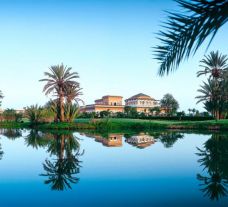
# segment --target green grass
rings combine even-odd
[[[109,119],[105,118],[106,119],[78,119],[74,121],[76,122],[70,123],[41,123],[36,125],[32,125],[28,122],[24,123],[8,122],[0,122],[0,128],[34,128],[46,130],[87,130],[85,129],[102,131],[113,130],[127,130],[150,131],[156,129],[174,129],[197,130],[228,130],[228,120],[222,120],[214,121],[216,120],[198,121],[180,121],[158,120],[150,120],[132,119],[110,118]]]
[[[136,129],[140,130],[140,129],[144,130],[163,129],[186,129],[207,130],[209,129],[214,130],[212,129],[219,130],[228,130],[228,120],[222,120],[214,121],[216,120],[198,121],[180,121],[158,120],[151,120],[131,119],[112,118],[108,119],[95,119],[93,120],[95,127],[95,128],[102,129],[109,129],[113,130],[118,129]],[[91,123],[91,119],[85,119],[81,120],[79,119],[75,121],[77,122],[75,123],[87,123],[87,124]]]

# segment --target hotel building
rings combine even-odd
[[[81,108],[81,112],[87,112],[89,113],[94,112],[109,111],[114,113],[119,112],[123,112],[124,110],[124,106],[122,105],[122,101],[123,97],[121,96],[115,96],[107,95],[105,96],[104,96],[100,99],[95,100],[95,104],[87,105],[86,106]]]
[[[125,100],[125,106],[127,106],[134,107],[138,113],[139,112],[150,113],[150,109],[156,107],[160,107],[159,102],[159,101],[149,96],[142,93],[137,94]]]

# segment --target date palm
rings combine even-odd
[[[203,102],[208,104],[209,102],[210,104],[210,106],[212,115],[218,119],[219,119],[221,111],[220,110],[221,104],[222,106],[223,97],[221,93],[221,89],[214,80],[208,79],[208,82],[203,82],[203,85],[201,85],[201,89],[196,90],[202,94],[196,97],[198,99],[197,103]]]
[[[160,65],[159,71],[159,75],[164,76],[162,75],[168,74],[176,69],[184,58],[188,58],[191,54],[195,54],[197,50],[207,38],[207,37],[212,36],[208,45],[209,46],[214,37],[220,28],[227,22],[228,18],[228,0],[193,0],[189,1],[183,0],[174,0],[184,9],[184,13],[175,13],[169,12],[168,20],[163,26],[166,31],[161,31],[158,33],[161,44],[155,47],[155,58],[159,61]]]
[[[64,98],[66,95],[66,91],[68,87],[79,84],[78,83],[75,79],[79,78],[78,73],[76,72],[71,72],[72,68],[70,67],[65,66],[63,64],[59,65],[55,65],[50,67],[50,72],[45,72],[44,75],[48,77],[44,79],[39,80],[47,82],[43,89],[46,95],[51,94],[49,93],[53,92],[57,95],[59,103],[60,115],[60,121],[63,122],[64,120]]]
[[[84,105],[84,102],[79,98],[77,97],[81,95],[82,95],[82,91],[81,93],[82,88],[80,88],[79,84],[73,84],[75,85],[71,85],[66,88],[66,97],[67,103],[72,103],[72,101],[75,101],[78,105],[78,102],[82,102]]]
[[[227,62],[228,58],[227,55],[218,54],[220,53],[217,50],[216,52],[212,51],[209,55],[203,57],[205,58],[200,61],[201,65],[199,66],[203,67],[203,70],[197,72],[197,77],[202,76],[200,75],[205,75],[209,74],[210,76],[210,78],[218,79],[224,76],[225,71],[227,71],[228,70],[228,66]]]

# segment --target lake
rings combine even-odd
[[[187,133],[171,131],[159,131],[144,133],[125,132],[121,133],[74,132],[62,131],[42,132],[34,130],[6,129],[0,129],[0,186],[1,206],[86,206],[126,206],[224,206],[228,207],[228,134],[222,133]]]

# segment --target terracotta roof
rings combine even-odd
[[[108,97],[113,97],[124,98],[122,96],[110,95],[106,95],[101,98]]]
[[[145,94],[142,93],[138,93],[140,94],[137,94],[125,100],[127,101],[128,100],[141,99],[155,100],[156,99],[152,98],[149,96]]]

